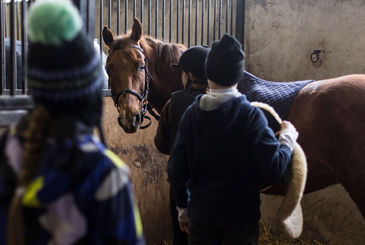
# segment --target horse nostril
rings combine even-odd
[[[140,126],[141,122],[141,114],[139,113],[135,115],[134,118],[133,122],[133,126],[137,128],[138,127]]]

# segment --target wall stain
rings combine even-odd
[[[149,145],[145,144],[140,145],[134,145],[132,151],[137,153],[137,157],[132,160],[132,165],[137,168],[141,169],[146,175],[143,181],[145,185],[146,184],[152,184],[156,182],[156,180],[160,180],[164,178],[164,174],[166,167],[165,161],[163,161],[161,154],[157,152]]]
[[[110,147],[109,147],[111,151],[118,155],[126,155],[130,153],[127,148],[123,148],[119,146],[112,146]]]

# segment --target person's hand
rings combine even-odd
[[[188,223],[183,222],[179,222],[179,224],[181,231],[188,233]]]
[[[180,229],[184,232],[188,233],[188,226],[189,222],[188,213],[188,209],[186,208],[182,208],[176,207],[178,212],[178,218]]]
[[[279,136],[284,130],[285,133],[285,130],[289,130],[287,129],[291,127],[291,126],[295,127],[288,121],[282,121],[281,125],[280,123],[281,129],[275,133],[275,136]]]
[[[289,150],[293,150],[294,146],[294,145],[299,135],[293,124],[288,121],[283,121],[281,124],[281,129],[279,132],[279,142],[282,144],[286,145],[291,149]]]

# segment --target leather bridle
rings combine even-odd
[[[140,124],[140,129],[144,129],[150,126],[151,124],[151,118],[146,115],[147,110],[156,120],[159,120],[159,115],[158,115],[153,111],[153,107],[152,106],[148,101],[147,99],[149,90],[149,78],[153,79],[148,70],[148,63],[145,54],[143,50],[140,46],[136,45],[131,45],[130,47],[136,49],[143,54],[144,58],[145,65],[141,68],[145,70],[145,86],[142,95],[135,91],[131,89],[124,89],[114,94],[112,94],[112,98],[114,102],[115,106],[119,112],[120,110],[118,102],[121,95],[126,96],[124,95],[130,94],[136,96],[141,103],[142,103],[142,107],[139,111],[140,119],[139,126]],[[148,119],[148,123],[145,125],[141,125],[144,119]],[[122,125],[120,119],[121,118],[118,118],[118,122],[121,127]]]

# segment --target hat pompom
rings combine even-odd
[[[56,104],[62,104],[68,101],[78,101],[77,103],[82,104],[86,97],[99,96],[98,93],[104,78],[102,75],[99,54],[95,51],[91,39],[82,27],[83,23],[77,8],[73,4],[70,0],[37,0],[31,7],[28,18],[28,25],[29,35],[27,63],[28,65],[27,73],[30,92],[36,102],[49,106]]]
[[[58,0],[39,0],[33,4],[29,11],[28,24],[28,32],[30,41],[37,42],[47,45],[51,45],[60,46],[65,41],[70,41],[78,34],[82,27],[82,21],[77,9],[69,0],[64,1]]]

